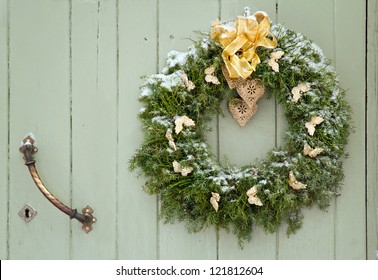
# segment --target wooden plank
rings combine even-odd
[[[128,163],[131,158],[143,141],[141,125],[137,118],[140,109],[143,105],[138,100],[140,92],[139,88],[142,82],[139,77],[156,73],[157,63],[157,1],[144,0],[140,1],[128,0],[119,2],[119,91],[118,150],[118,208],[118,259],[154,259],[158,258],[157,249],[157,200],[155,196],[150,196],[143,192],[144,178],[139,178],[136,173],[129,172]]]
[[[275,108],[274,99],[268,99],[264,96],[259,102],[259,108],[256,114],[244,128],[240,128],[228,112],[225,102],[223,110],[226,113],[224,118],[220,117],[219,131],[220,157],[221,160],[227,157],[230,163],[241,166],[256,162],[256,159],[265,157],[266,153],[274,147],[275,143]],[[219,246],[219,259],[274,259],[276,256],[276,238],[275,234],[265,234],[264,230],[260,228],[256,228],[253,232],[252,242],[245,244],[243,251],[238,246],[237,241],[234,235],[229,234],[224,231],[220,231]],[[221,16],[222,20],[232,20],[239,15],[243,15],[244,11],[244,7],[249,6],[252,14],[259,10],[266,11],[274,22],[276,1],[275,0],[263,1],[246,1],[222,0],[221,9]],[[253,142],[253,149],[243,148],[244,145],[250,147]]]
[[[278,22],[282,23],[285,27],[293,30],[297,32],[302,33],[309,38],[321,48],[327,57],[333,59],[335,58],[334,49],[334,39],[335,37],[333,28],[334,10],[334,6],[333,1],[327,0],[312,1],[308,0],[303,1],[287,0],[278,0]]]
[[[8,226],[7,222],[8,214],[8,196],[9,192],[8,177],[8,138],[9,134],[8,119],[8,48],[8,8],[7,1],[3,0],[0,0],[0,133],[0,207],[0,259],[6,259],[8,254],[8,250],[7,246],[8,242]]]
[[[366,15],[365,6],[365,1],[361,0],[357,1],[345,1],[335,0],[335,32],[336,66],[342,87],[348,89],[347,98],[352,107],[354,132],[349,138],[349,143],[347,149],[350,155],[349,159],[345,161],[344,169],[346,177],[341,197],[337,201],[337,208],[335,229],[336,237],[335,259],[364,259],[366,255],[365,178],[365,103],[365,19]],[[346,44],[346,38],[350,37],[352,33],[353,40]]]
[[[378,113],[377,109],[378,99],[378,35],[378,5],[377,1],[368,1],[368,16],[367,59],[367,82],[368,104],[367,113],[368,111],[367,124],[367,157],[367,180],[368,187],[367,204],[367,259],[378,259],[378,174],[376,171],[378,168],[377,164],[378,154],[377,137],[378,139]]]
[[[219,8],[218,1],[214,0],[209,1],[191,0],[182,0],[178,1],[170,0],[160,1],[159,12],[159,69],[164,67],[167,54],[170,50],[185,51],[191,45],[191,41],[186,39],[190,37],[194,39],[198,37],[193,31],[198,30],[208,31],[211,27],[210,22],[218,17],[219,13]],[[189,234],[186,230],[184,224],[166,225],[160,222],[159,225],[159,237],[160,259],[215,259],[217,255],[216,246],[216,234],[214,228],[210,228],[203,232],[195,234]],[[211,146],[215,147],[217,143],[209,142]],[[210,137],[209,140],[214,141],[216,137]]]
[[[69,218],[54,207],[42,195],[35,186],[18,150],[21,141],[27,132],[33,132],[37,138],[39,151],[36,155],[37,167],[41,176],[49,190],[64,202],[68,203],[70,196],[70,151],[69,61],[69,5],[67,1],[52,1],[46,0],[26,1],[9,1],[10,17],[10,137],[10,224],[9,241],[11,259],[65,259],[69,257]],[[18,212],[26,203],[30,203],[38,212],[37,216],[27,224],[18,216]]]
[[[258,11],[262,11],[266,12],[273,23],[276,22],[276,0],[256,0],[252,1],[248,0],[221,0],[221,17],[222,21],[233,21],[235,17],[240,15],[244,15],[244,8],[249,6],[251,14],[252,14]]]
[[[326,212],[320,210],[316,207],[303,211],[304,219],[302,228],[294,235],[288,237],[286,233],[287,227],[282,227],[279,233],[278,246],[278,259],[334,259],[334,225],[335,205],[332,203]],[[287,0],[278,2],[278,20],[288,28],[303,34],[315,42],[323,51],[328,58],[334,59],[334,36],[333,24],[334,20],[333,11],[333,1],[326,0],[316,1],[303,1]],[[277,143],[280,147],[283,143],[282,137],[287,126],[282,108],[278,105],[277,110]],[[301,250],[293,250],[293,248],[301,248]],[[322,15],[320,21],[318,15]]]
[[[72,127],[73,162],[72,166],[73,178],[72,205],[80,209],[88,204],[94,209],[94,216],[98,219],[92,232],[85,234],[81,229],[81,225],[76,222],[73,226],[73,247],[72,258],[77,259],[116,259],[116,194],[117,178],[116,174],[117,164],[117,21],[116,0],[109,1],[73,1],[72,6]]]

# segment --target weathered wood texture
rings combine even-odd
[[[8,117],[9,108],[8,101],[8,17],[7,15],[8,11],[7,2],[3,1],[0,4],[0,259],[4,259],[8,258],[8,198],[9,189],[8,191],[8,138],[9,134]]]
[[[332,203],[326,213],[314,207],[304,212],[305,217],[303,227],[298,233],[300,234],[288,237],[286,233],[286,228],[284,227],[280,230],[278,245],[279,248],[278,259],[330,259],[334,258],[335,239],[333,235],[335,219],[335,205]],[[333,26],[335,20],[334,1],[323,0],[310,2],[304,1],[285,0],[278,3],[278,21],[284,23],[288,28],[304,34],[315,41],[322,49],[325,55],[334,61],[335,59],[335,53],[334,49],[335,37]],[[293,16],[293,7],[296,6],[297,11],[307,10],[312,12],[297,13],[297,16]],[[300,250],[293,250],[290,248],[303,248]],[[279,127],[280,134],[285,132]],[[322,14],[322,20],[319,20],[319,14]],[[302,237],[307,235],[307,239]],[[320,249],[318,244],[322,244]]]
[[[344,168],[346,176],[342,196],[336,201],[335,226],[335,253],[334,257],[337,259],[360,259],[366,257],[366,228],[365,197],[366,187],[365,168],[364,164],[355,164],[366,162],[365,153],[365,113],[366,109],[365,82],[365,45],[366,40],[365,29],[365,21],[350,22],[350,16],[361,19],[366,17],[365,5],[364,1],[352,1],[346,5],[345,1],[339,0],[335,0],[335,22],[334,26],[335,34],[335,59],[336,69],[340,76],[340,82],[343,87],[348,90],[347,100],[352,104],[353,116],[353,122],[355,129],[349,140],[348,149],[351,158],[345,162]],[[348,46],[345,42],[345,38],[351,34],[354,34],[355,41]],[[351,49],[356,56],[350,57]]]
[[[72,257],[76,259],[100,258],[111,259],[116,258],[116,222],[117,150],[117,106],[117,16],[116,1],[73,1],[71,10],[72,102],[72,206],[83,208],[87,202],[95,211],[95,217],[100,221],[106,222],[106,226],[99,228],[87,235],[83,235],[80,227],[75,222],[72,235]]]
[[[378,135],[378,56],[378,1],[368,1],[368,19],[367,23],[368,27],[367,54],[367,92],[368,96],[367,119],[367,184],[367,224],[369,225],[367,228],[367,258],[372,259],[378,259],[378,171],[377,173],[378,166],[377,162],[378,154],[378,147],[377,143]]]
[[[321,0],[317,1],[273,0],[81,0],[60,1],[40,0],[32,1],[0,0],[0,258],[23,259],[353,259],[376,259],[377,241],[377,131],[378,118],[377,107],[377,51],[377,2],[372,0]],[[167,225],[159,221],[159,207],[158,198],[143,193],[144,178],[128,171],[128,161],[142,142],[142,133],[137,115],[142,105],[138,101],[141,76],[154,74],[164,67],[167,53],[171,50],[186,51],[192,39],[198,38],[194,30],[209,30],[211,21],[219,17],[223,20],[229,20],[242,13],[245,6],[267,12],[272,20],[308,36],[323,49],[327,57],[331,58],[339,74],[341,86],[348,89],[347,98],[353,109],[353,124],[356,131],[351,135],[348,150],[351,158],[345,161],[345,182],[341,197],[334,200],[327,213],[314,208],[306,210],[303,228],[295,235],[287,237],[284,224],[278,234],[265,234],[263,230],[256,228],[251,242],[241,251],[233,235],[211,228],[197,234],[188,234],[183,224]],[[220,159],[226,157],[235,164],[244,165],[263,157],[270,148],[281,145],[286,125],[281,109],[274,100],[265,98],[259,102],[259,111],[246,128],[241,129],[229,115],[213,118],[213,130],[208,136],[208,141]],[[79,222],[71,221],[51,205],[38,191],[31,180],[18,149],[19,143],[27,132],[34,132],[38,141],[37,166],[43,179],[51,192],[68,205],[79,210],[88,204],[94,208],[94,214],[98,220],[90,234],[82,233]],[[26,202],[37,209],[38,214],[28,225],[17,214]],[[253,148],[243,149],[239,143],[253,144]]]
[[[69,258],[70,240],[70,234],[69,219],[51,206],[49,202],[42,196],[34,185],[23,162],[22,157],[18,150],[21,141],[26,134],[32,131],[37,138],[40,149],[36,157],[41,176],[54,194],[67,204],[70,200],[70,78],[69,74],[70,62],[69,5],[67,1],[58,1],[40,0],[31,2],[17,1],[8,1],[9,7],[9,49],[10,105],[8,109],[10,113],[10,142],[9,146],[10,154],[9,164],[10,168],[9,195],[9,258],[14,259],[62,259]],[[30,223],[26,224],[18,215],[18,211],[23,207],[25,203],[29,203],[37,210],[38,214]]]
[[[118,259],[158,259],[158,243],[159,237],[157,211],[157,198],[145,194],[142,189],[144,180],[136,175],[132,176],[128,169],[128,161],[139,147],[142,140],[141,124],[137,118],[141,106],[136,97],[138,91],[141,84],[141,76],[157,73],[158,50],[158,1],[145,0],[141,1],[127,0],[129,1],[119,1],[118,13],[119,39],[118,49],[119,54],[118,65],[119,97],[118,108],[119,112],[118,125],[118,152],[117,227],[117,241]]]

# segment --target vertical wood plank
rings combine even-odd
[[[334,37],[335,37],[333,28],[334,24],[334,0],[324,0],[314,1],[306,0],[302,1],[288,0],[277,0],[278,6],[278,21],[284,25],[285,27],[297,32],[301,33],[308,37],[322,49],[326,57],[331,59],[335,59],[334,48]]]
[[[335,0],[335,26],[336,68],[339,74],[341,85],[348,90],[347,95],[347,99],[352,106],[353,116],[354,133],[349,138],[348,150],[350,157],[345,163],[344,167],[345,175],[345,183],[341,196],[337,201],[336,223],[335,227],[337,239],[336,238],[335,259],[364,259],[366,255],[365,184],[365,114],[366,107],[365,102],[365,44],[366,40],[365,33],[365,21],[366,13],[364,0],[354,1],[350,0],[346,5],[346,1]],[[353,34],[353,41],[346,44],[346,38]],[[351,18],[356,19],[351,22]],[[353,55],[350,54],[353,49]]]
[[[275,19],[276,11],[276,0],[252,0],[254,1],[246,0],[221,0],[221,17],[222,21],[233,21],[236,16],[243,15],[245,7],[249,7],[252,14],[258,11],[263,11],[267,13],[273,24],[277,20]]]
[[[94,209],[94,216],[98,219],[92,232],[86,234],[82,231],[79,223],[73,224],[73,251],[72,258],[77,259],[116,259],[116,176],[117,154],[117,69],[116,0],[107,1],[72,1],[72,110],[73,180],[72,205],[80,209],[88,204]]]
[[[143,105],[138,100],[140,92],[139,88],[142,82],[139,77],[156,73],[157,57],[157,1],[145,0],[138,1],[134,0],[119,1],[119,121],[118,128],[119,132],[118,185],[118,231],[118,258],[123,259],[154,259],[158,258],[157,249],[157,241],[158,237],[157,226],[157,197],[148,195],[142,190],[145,178],[139,178],[136,173],[131,173],[128,169],[129,161],[142,142],[142,135],[141,124],[137,117],[140,109]]]
[[[170,50],[185,51],[192,43],[187,38],[192,38],[194,39],[198,37],[193,31],[198,30],[210,31],[211,25],[211,21],[215,20],[219,15],[219,8],[217,0],[200,1],[200,0],[166,0],[160,1],[159,12],[159,69],[164,67],[167,54]],[[186,230],[183,224],[168,225],[159,222],[159,234],[160,238],[159,242],[160,254],[160,259],[215,259],[217,256],[217,245],[215,229],[211,228],[199,233],[193,234],[189,234]],[[211,147],[215,147],[216,143],[210,143]],[[216,139],[212,136],[211,141]]]
[[[46,0],[26,1],[9,1],[10,17],[10,133],[10,236],[10,259],[65,259],[69,257],[69,218],[54,207],[42,195],[34,184],[18,149],[21,141],[27,132],[33,132],[37,139],[37,144],[39,151],[36,156],[38,170],[49,190],[61,200],[67,203],[70,197],[70,143],[70,130],[69,121],[70,117],[69,94],[69,6],[68,1],[52,1]],[[27,202],[36,209],[38,213],[36,217],[27,224],[18,216],[18,212]]]
[[[278,250],[278,259],[334,259],[334,213],[335,208],[334,204],[329,207],[327,212],[322,211],[315,207],[303,211],[304,217],[303,226],[295,235],[287,236],[286,231],[286,226],[282,227],[279,233]],[[296,32],[302,33],[316,43],[323,51],[328,58],[334,59],[334,18],[333,14],[334,10],[334,6],[333,1],[326,0],[314,1],[279,0],[278,5],[278,16],[279,22],[283,23],[286,27]],[[287,124],[282,122],[285,118],[281,107],[277,107],[277,114],[278,122],[277,133],[278,145],[282,145],[283,141],[280,135],[283,135]],[[302,248],[299,250],[293,250],[293,248]],[[321,20],[318,19],[321,14]]]
[[[220,157],[221,161],[226,156],[230,163],[241,166],[256,162],[256,159],[265,157],[266,153],[274,147],[275,143],[275,108],[274,99],[268,99],[264,97],[258,102],[259,108],[256,114],[244,128],[240,128],[236,122],[228,112],[225,102],[223,109],[225,116],[224,118],[220,117],[219,131]],[[276,238],[275,234],[266,234],[262,228],[256,228],[252,234],[252,239],[250,243],[245,244],[244,249],[240,250],[235,236],[224,231],[220,231],[219,246],[219,259],[274,259],[276,255]],[[221,13],[222,20],[232,20],[239,15],[243,15],[244,11],[244,7],[249,6],[251,13],[261,10],[267,12],[273,22],[275,18],[275,10],[276,0],[262,1],[248,1],[222,0]]]
[[[8,214],[8,168],[8,137],[9,133],[8,120],[8,49],[8,8],[6,0],[1,0],[0,3],[0,259],[7,259],[7,254],[8,228],[7,224]]]
[[[367,148],[368,154],[367,163],[368,195],[367,222],[368,226],[367,231],[367,236],[368,240],[367,245],[367,259],[378,259],[378,175],[377,171],[378,147],[376,139],[378,139],[378,64],[378,5],[377,1],[368,1],[368,18],[367,57],[367,87],[368,98],[367,137]]]

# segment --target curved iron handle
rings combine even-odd
[[[76,219],[83,224],[82,229],[88,234],[92,229],[92,224],[96,222],[96,218],[92,216],[93,212],[92,207],[88,206],[82,209],[82,214],[78,213],[77,209],[73,209],[67,206],[60,201],[52,194],[48,190],[45,186],[41,179],[35,166],[35,161],[32,155],[37,152],[38,148],[33,145],[35,141],[31,135],[28,135],[24,140],[23,138],[22,144],[19,150],[24,156],[25,164],[28,168],[32,178],[38,188],[42,193],[53,205],[66,214],[72,219]]]

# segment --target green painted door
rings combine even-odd
[[[378,6],[375,0],[263,0],[37,0],[33,1],[11,0],[0,0],[0,259],[367,259],[376,259],[377,241],[377,143],[377,63],[378,42],[377,29]],[[326,213],[316,209],[306,209],[303,228],[288,239],[284,225],[278,234],[266,234],[261,230],[257,230],[251,242],[241,251],[233,235],[211,228],[197,234],[188,234],[182,224],[167,225],[159,221],[159,204],[157,198],[145,194],[142,189],[144,179],[128,171],[128,161],[143,140],[137,115],[141,106],[138,101],[140,77],[158,72],[164,67],[166,55],[172,49],[185,51],[195,36],[194,30],[210,30],[210,22],[218,17],[224,20],[231,19],[242,13],[245,6],[267,12],[272,20],[310,37],[321,47],[337,69],[342,88],[348,89],[347,98],[353,109],[354,132],[347,147],[351,157],[345,161],[345,179],[341,197],[335,199]],[[281,110],[273,100],[264,99],[254,122],[240,130],[228,114],[212,121],[216,133],[209,134],[208,139],[219,152],[220,157],[227,156],[234,164],[249,164],[249,159],[263,157],[268,150],[281,143],[285,125]],[[35,156],[39,172],[49,190],[68,206],[80,209],[88,204],[93,208],[97,221],[92,232],[85,234],[78,222],[70,219],[55,208],[42,196],[33,183],[18,150],[21,140],[30,131],[36,136],[39,151]],[[36,209],[38,215],[26,224],[17,213],[26,203]],[[234,139],[251,141],[251,137],[258,148],[251,150],[242,149]]]

